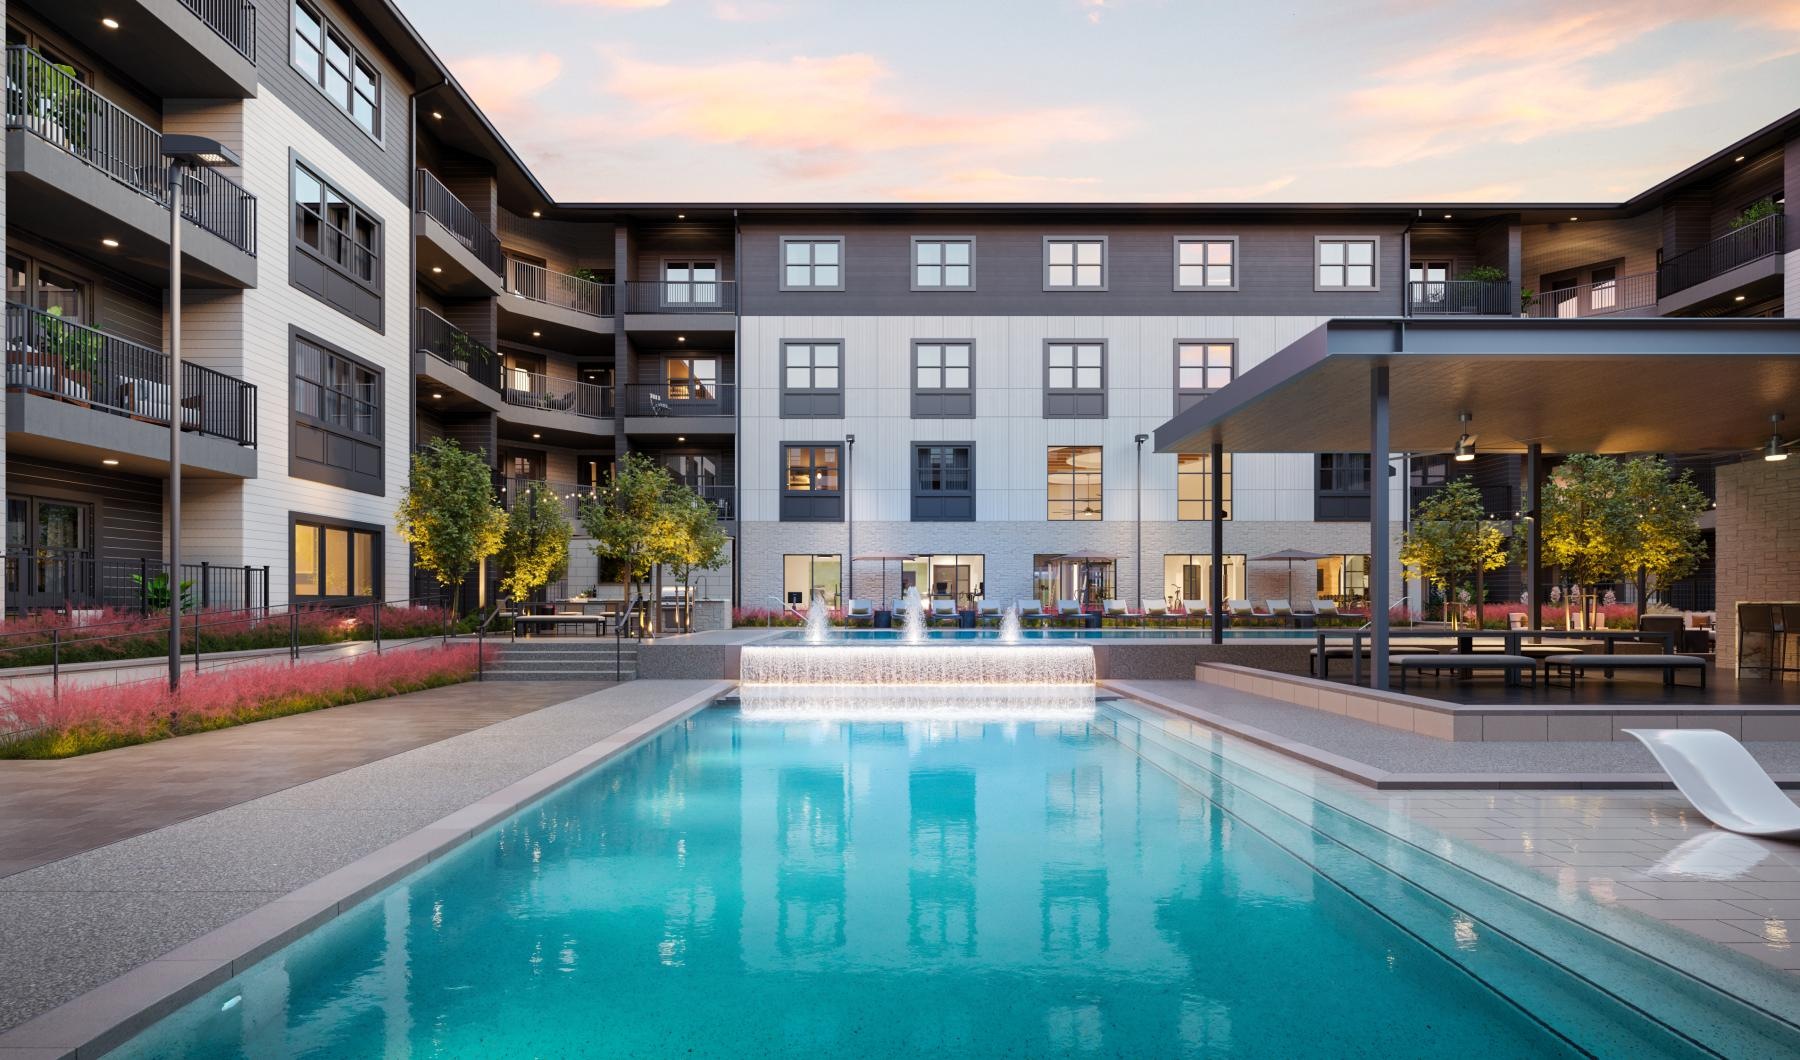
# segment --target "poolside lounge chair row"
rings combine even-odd
[[[1097,613],[1106,618],[1160,621],[1182,621],[1209,616],[1204,600],[1184,599],[1176,607],[1163,600],[1143,599],[1135,610],[1128,600],[1106,599]],[[1247,600],[1228,600],[1228,614],[1235,619],[1287,619],[1337,617],[1341,615],[1334,601],[1323,599],[1315,600],[1311,611],[1296,611],[1286,599],[1266,601],[1266,610],[1258,610]],[[1021,621],[1080,618],[1097,612],[1090,611],[1078,600],[1068,599],[1058,600],[1054,607],[1046,608],[1038,599],[1022,599],[1015,604]],[[962,610],[953,599],[935,598],[924,602],[927,618],[933,621],[958,619]],[[1007,606],[1005,601],[984,598],[975,601],[972,610],[977,620],[999,619]],[[847,619],[870,619],[874,615],[875,603],[869,600],[853,599],[848,601],[845,613]],[[905,609],[905,600],[894,600],[890,606],[897,615]]]

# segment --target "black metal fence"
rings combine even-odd
[[[1511,284],[1505,281],[1469,280],[1408,281],[1408,313],[1415,316],[1436,315],[1516,315],[1519,307],[1511,292]]]
[[[162,135],[77,79],[74,71],[21,44],[7,47],[6,126],[21,129],[65,151],[166,208],[169,202],[168,164],[162,155]],[[189,185],[184,189],[182,217],[254,256],[256,199],[242,187],[212,168],[205,168],[189,172]]]
[[[626,284],[628,313],[732,314],[737,308],[736,281],[712,280],[686,280],[682,281],[630,281]]]
[[[502,397],[507,403],[522,407],[567,412],[586,417],[604,418],[613,415],[612,388],[539,373],[508,370],[503,377]]]
[[[1660,263],[1657,270],[1657,297],[1665,297],[1720,275],[1739,266],[1784,251],[1784,215],[1776,214],[1753,222]]]
[[[517,296],[595,316],[613,316],[614,310],[613,285],[598,282],[574,275],[552,271],[535,264],[508,258],[508,289]]]
[[[1657,273],[1644,272],[1615,279],[1539,292],[1526,312],[1534,318],[1558,319],[1584,318],[1653,307],[1657,298]]]
[[[491,349],[429,309],[421,308],[417,310],[416,341],[418,350],[432,355],[463,371],[473,379],[496,389],[500,387],[500,359]]]
[[[666,417],[730,417],[736,413],[736,384],[685,380],[650,384],[634,384],[623,387],[621,413],[631,416]]]
[[[40,610],[70,611],[106,608],[147,613],[169,607],[168,565],[162,560],[105,559],[65,550],[41,549],[11,552],[3,556],[8,609],[17,612]],[[204,562],[182,565],[181,590],[185,607],[242,609],[267,607],[269,598],[270,567],[216,565]]]
[[[16,303],[6,305],[6,387],[46,395],[111,413],[167,425],[171,414],[170,359],[166,353],[66,320],[59,315]],[[256,446],[256,388],[251,384],[198,364],[183,362],[182,428],[230,440],[244,446]]]
[[[505,260],[499,239],[488,225],[479,220],[471,210],[432,173],[420,168],[417,173],[419,210],[443,225],[450,233],[498,276],[505,276]]]
[[[254,63],[256,56],[256,8],[253,0],[180,0],[183,4],[238,52]]]

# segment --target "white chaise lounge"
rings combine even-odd
[[[1721,731],[1709,729],[1624,729],[1645,744],[1688,801],[1717,826],[1734,832],[1765,837],[1800,838],[1800,808],[1781,790],[1738,740]]]

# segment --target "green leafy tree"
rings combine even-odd
[[[547,484],[534,481],[523,485],[508,512],[497,558],[505,574],[500,584],[503,592],[513,600],[525,600],[567,569],[572,530],[561,500]]]
[[[1588,607],[1598,598],[1598,586],[1636,568],[1634,545],[1637,535],[1637,515],[1624,468],[1616,459],[1592,454],[1571,454],[1551,475],[1541,494],[1541,541],[1544,560],[1560,568],[1568,580],[1584,588],[1584,601]]]
[[[452,588],[452,611],[460,614],[461,583],[474,565],[499,551],[508,516],[494,501],[491,472],[481,452],[465,450],[452,439],[434,439],[412,455],[410,480],[395,515],[396,531],[414,549],[416,565],[434,576],[440,584]]]
[[[691,579],[695,571],[717,569],[728,559],[730,540],[719,522],[715,507],[693,490],[683,485],[679,485],[667,500],[677,532],[672,543],[672,556],[667,562],[683,589],[683,596],[688,610],[684,626],[692,629]]]
[[[1481,574],[1505,565],[1509,558],[1508,536],[1500,524],[1486,517],[1479,489],[1466,478],[1456,478],[1420,501],[1413,511],[1410,526],[1400,552],[1401,563],[1418,570],[1419,576],[1442,591],[1448,606],[1465,577],[1473,581],[1478,626],[1483,619]]]
[[[1650,586],[1662,589],[1693,573],[1706,552],[1698,518],[1708,505],[1705,495],[1693,481],[1691,472],[1683,471],[1678,477],[1664,459],[1652,456],[1636,458],[1626,463],[1621,470],[1626,500],[1636,519],[1628,560],[1635,568],[1638,586],[1637,615],[1642,618]]]
[[[577,518],[593,541],[592,548],[597,556],[617,562],[625,570],[627,600],[636,599],[638,582],[651,573],[658,564],[669,562],[680,531],[666,500],[676,485],[668,470],[641,454],[630,453],[615,465],[605,486],[582,502]]]

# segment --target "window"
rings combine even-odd
[[[293,521],[291,569],[293,598],[306,600],[326,598],[374,597],[380,580],[381,531],[375,527],[358,524],[338,524],[297,517]]]
[[[1180,454],[1177,460],[1177,517],[1182,521],[1211,520],[1213,512],[1211,454]],[[1222,488],[1221,497],[1223,519],[1231,519],[1232,455],[1226,452],[1223,456],[1221,467]]]
[[[515,391],[533,397],[546,393],[548,386],[545,370],[546,360],[542,355],[530,354],[513,351],[504,351],[501,384],[503,390]]]
[[[1369,515],[1372,474],[1370,455],[1361,453],[1322,453],[1317,456],[1315,503],[1315,521],[1366,521]]]
[[[291,334],[291,475],[373,494],[384,493],[382,394],[382,373],[373,365],[304,334]]]
[[[1373,291],[1379,289],[1377,266],[1379,243],[1378,237],[1320,237],[1315,240],[1316,256],[1315,290],[1340,290]]]
[[[973,290],[975,286],[975,241],[973,237],[914,237],[912,241],[913,264],[912,289],[916,291],[947,290]]]
[[[1195,554],[1164,554],[1164,603],[1171,607],[1182,606],[1185,601],[1195,601],[1208,611],[1215,609],[1211,591],[1212,558],[1210,553]],[[1246,556],[1242,554],[1224,554],[1223,559],[1223,600],[1246,599]]]
[[[1617,292],[1616,288],[1617,272],[1615,267],[1594,268],[1591,273],[1590,304],[1592,309],[1597,312],[1613,310],[1617,304]]]
[[[1235,341],[1197,341],[1177,340],[1176,345],[1176,364],[1177,412],[1182,411],[1196,403],[1199,398],[1223,388],[1231,382],[1235,373]]]
[[[1046,290],[1105,290],[1107,286],[1106,263],[1106,237],[1044,237],[1044,286]]]
[[[1317,560],[1315,591],[1317,598],[1330,598],[1343,605],[1355,606],[1366,602],[1369,594],[1369,556],[1365,554],[1344,554]]]
[[[1409,267],[1409,302],[1413,306],[1440,310],[1444,308],[1448,291],[1447,284],[1451,274],[1451,263],[1443,260],[1415,261]]]
[[[973,359],[973,342],[920,340],[913,343],[914,376],[912,414],[914,418],[969,418],[974,416]]]
[[[842,445],[837,443],[794,443],[782,445],[782,485],[779,517],[784,521],[841,521],[843,517],[843,499],[840,480]]]
[[[975,517],[975,502],[973,486],[972,444],[958,443],[916,444],[913,449],[912,521],[972,521]]]
[[[1051,521],[1099,521],[1102,517],[1102,499],[1103,455],[1100,446],[1052,446],[1047,448],[1047,519]]]
[[[9,254],[6,258],[7,276],[7,300],[51,314],[71,323],[91,325],[92,304],[91,287],[89,283],[38,259]]]
[[[290,280],[294,285],[377,329],[381,328],[382,255],[383,222],[308,166],[295,158],[292,168],[293,217]]]
[[[816,417],[837,418],[844,416],[844,399],[842,377],[842,343],[838,341],[789,341],[782,344],[782,381],[780,415],[787,418]]]
[[[1052,341],[1046,343],[1044,416],[1050,418],[1104,418],[1106,414],[1105,367],[1106,345],[1101,341],[1071,342]]]
[[[783,556],[784,583],[783,588],[783,600],[787,605],[803,608],[816,596],[823,596],[829,605],[835,607],[840,605],[839,595],[842,584],[842,569],[841,556],[834,554],[789,554]]]
[[[668,402],[716,402],[720,400],[719,379],[719,359],[711,357],[690,357],[672,356],[666,359],[664,369],[665,393]]]
[[[786,291],[828,290],[833,291],[843,290],[843,237],[802,238],[798,237],[786,237],[781,240],[782,269],[780,289]]]
[[[344,34],[324,18],[318,10],[304,0],[294,0],[292,64],[370,136],[380,139],[380,77],[372,63],[362,56]]]
[[[1237,237],[1175,237],[1174,258],[1175,266],[1174,287],[1178,290],[1212,290],[1229,291],[1237,289],[1236,267],[1238,243]]]
[[[719,283],[720,267],[716,260],[671,260],[663,263],[663,305],[674,306],[710,306],[719,304],[721,289]]]
[[[973,601],[985,593],[985,556],[980,554],[947,554],[943,555],[922,555],[901,563],[900,598],[904,598],[907,591],[916,587],[924,599],[950,599],[965,607],[973,607]]]

